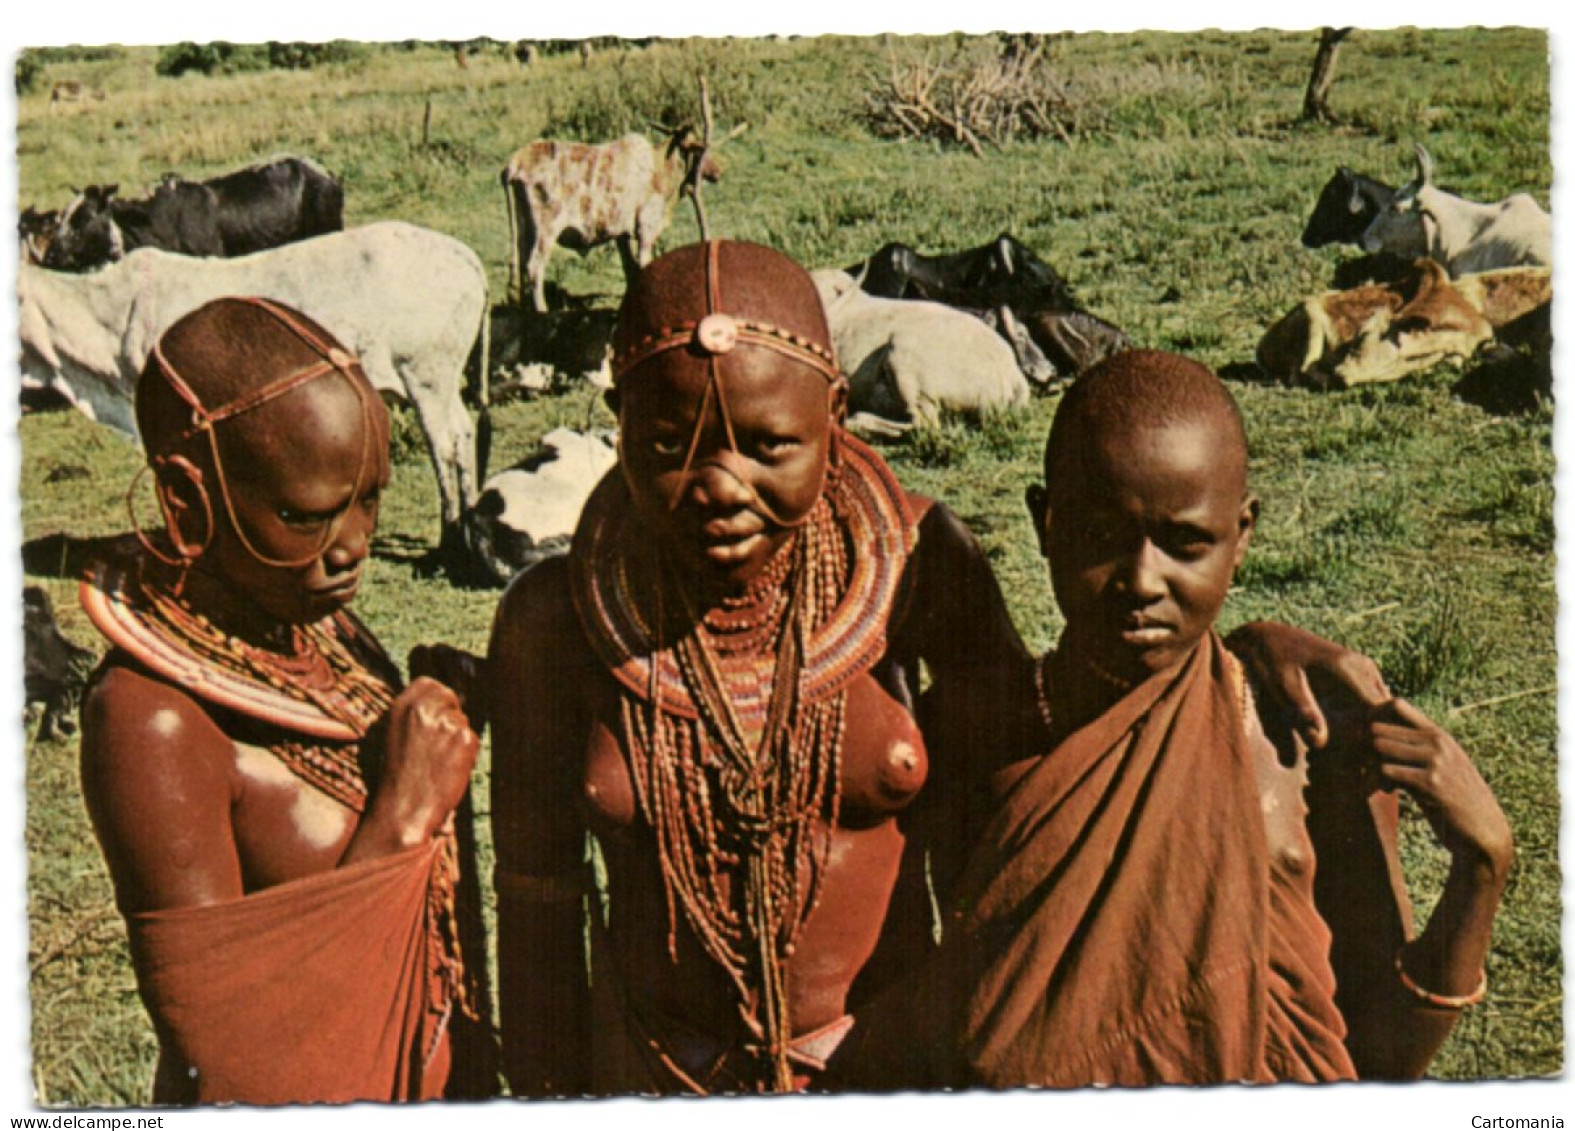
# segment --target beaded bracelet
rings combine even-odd
[[[1487,990],[1487,976],[1484,970],[1476,987],[1468,994],[1455,996],[1440,994],[1429,990],[1416,983],[1407,973],[1402,962],[1403,947],[1396,951],[1394,959],[1394,966],[1402,986],[1418,999],[1435,1008],[1458,1010],[1479,1003],[1484,1000]]]

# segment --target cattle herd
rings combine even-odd
[[[341,180],[309,160],[289,155],[202,182],[167,174],[145,198],[123,198],[117,185],[89,185],[60,210],[21,213],[20,331],[24,390],[49,390],[97,421],[135,437],[133,385],[158,334],[185,313],[221,294],[252,293],[297,306],[355,349],[377,388],[411,403],[427,442],[440,495],[443,561],[455,576],[497,585],[542,556],[563,550],[584,497],[615,459],[611,438],[558,431],[528,461],[488,478],[470,412],[478,404],[485,422],[493,320],[482,262],[470,248],[445,235],[392,220],[344,230]],[[1265,332],[1255,358],[1266,377],[1288,383],[1337,388],[1402,376],[1450,357],[1470,357],[1489,341],[1551,349],[1551,220],[1529,195],[1479,204],[1436,187],[1430,154],[1416,146],[1417,177],[1399,189],[1341,167],[1320,194],[1300,240],[1308,248],[1347,243],[1367,254],[1339,266],[1334,290],[1305,299]],[[982,247],[932,254],[891,242],[852,266],[814,271],[850,392],[851,423],[869,434],[889,437],[953,411],[1009,410],[1131,344],[1125,332],[1086,308],[1052,266],[1008,232]],[[561,301],[549,310],[548,258],[558,245],[582,253],[614,241],[629,275],[650,260],[682,186],[723,175],[714,153],[690,128],[673,128],[660,149],[637,133],[600,145],[537,140],[514,153],[501,173],[510,228],[511,359],[549,383],[553,370],[595,371],[604,364],[612,314]]]

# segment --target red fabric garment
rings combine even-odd
[[[958,951],[963,975],[962,1051],[970,1081],[996,1087],[1353,1079],[1327,956],[1328,933],[1305,891],[1273,875],[1254,764],[1247,739],[1240,673],[1213,632],[1183,665],[1146,681],[1031,767],[1008,792],[960,886]]]
[[[139,987],[166,1054],[183,1063],[193,1082],[196,1102],[269,1104],[427,1099],[441,1097],[449,1072],[448,1015],[457,1008],[442,985],[431,892],[443,862],[444,837],[394,855],[279,885],[221,904],[130,914],[127,925]]]

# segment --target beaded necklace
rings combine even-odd
[[[145,665],[198,697],[268,725],[281,734],[266,745],[298,778],[356,812],[363,812],[368,792],[359,759],[360,740],[389,707],[400,684],[397,671],[370,633],[344,609],[314,624],[287,626],[277,650],[258,646],[225,631],[152,576],[147,557],[139,556],[134,563],[115,562],[99,567],[81,583],[82,604],[90,619],[105,636]]]
[[[746,594],[701,612],[681,579],[651,555],[633,521],[620,477],[609,477],[587,507],[569,559],[576,607],[593,646],[621,685],[621,724],[638,803],[655,836],[668,910],[668,949],[676,962],[679,912],[693,935],[732,983],[762,1090],[792,1090],[788,966],[800,931],[815,909],[839,812],[847,684],[884,654],[887,625],[914,535],[900,488],[879,458],[842,438],[843,460],[806,520]],[[661,639],[663,607],[682,607],[690,627],[671,645]]]

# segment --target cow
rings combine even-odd
[[[1550,266],[1552,257],[1551,217],[1529,194],[1518,193],[1496,203],[1477,203],[1434,187],[1432,161],[1424,146],[1415,145],[1417,171],[1414,179],[1398,190],[1388,206],[1375,217],[1362,236],[1362,247],[1369,252],[1383,251],[1414,257],[1429,256],[1444,266],[1452,279],[1475,272],[1520,266]]]
[[[1551,278],[1547,269],[1525,268],[1479,274],[1452,282],[1436,260],[1418,259],[1404,284],[1373,284],[1327,293],[1304,301],[1268,329],[1260,341],[1255,359],[1266,376],[1290,384],[1346,388],[1365,383],[1394,380],[1452,358],[1467,359],[1499,332],[1512,339],[1513,328],[1536,322],[1536,313],[1551,304]]]
[[[62,212],[58,233],[49,248],[44,265],[56,270],[83,271],[96,269],[140,247],[153,247],[186,255],[236,257],[343,229],[343,189],[340,181],[314,163],[298,157],[282,157],[198,183],[168,174],[147,198],[132,200],[117,198],[118,185],[88,186]]]
[[[76,729],[76,710],[87,679],[95,663],[95,653],[73,643],[59,630],[47,592],[39,586],[26,586],[23,590],[24,680],[25,703],[31,709],[35,704],[41,709],[37,738],[45,742],[73,734]]]
[[[1074,376],[1105,357],[1131,345],[1125,333],[1086,310],[1060,275],[1026,246],[1006,232],[990,243],[975,249],[947,255],[926,256],[901,243],[889,243],[860,264],[848,269],[866,292],[884,298],[926,299],[986,317],[1011,345],[1023,374],[1040,384]]]
[[[185,314],[224,295],[257,295],[295,307],[321,324],[360,358],[368,377],[379,390],[406,397],[416,410],[436,473],[441,504],[444,554],[457,552],[460,517],[476,496],[474,429],[462,399],[465,366],[488,311],[486,274],[475,252],[450,236],[389,220],[234,259],[194,259],[146,248],[132,252],[121,262],[91,275],[71,275],[23,264],[18,281],[23,386],[54,388],[90,417],[135,438],[134,387],[148,353],[165,329]]]
[[[56,210],[41,211],[30,205],[19,216],[20,262],[41,265],[60,224],[60,212]]]
[[[868,423],[879,431],[893,432],[938,423],[943,409],[974,413],[992,409],[1022,407],[1029,399],[1029,386],[1009,346],[978,318],[936,302],[882,298],[864,292],[850,273],[834,269],[820,269],[811,273],[826,313],[840,367],[849,379],[849,409],[876,419],[855,418],[854,423]]]
[[[1373,220],[1388,205],[1395,195],[1395,188],[1340,165],[1321,192],[1301,235],[1301,246],[1315,250],[1333,242],[1360,247],[1363,235]]]
[[[543,436],[540,450],[525,460],[486,479],[477,502],[463,517],[465,544],[475,580],[487,585],[504,586],[515,574],[545,558],[566,552],[583,506],[595,486],[617,461],[617,451],[611,436],[559,427]]]
[[[546,313],[546,265],[555,245],[582,253],[612,240],[617,244],[627,279],[652,259],[656,242],[668,221],[668,211],[683,184],[690,159],[702,159],[701,178],[715,182],[722,170],[691,128],[674,130],[661,157],[646,138],[636,133],[599,145],[547,140],[533,141],[513,154],[500,176],[508,207],[511,240],[510,291],[523,302],[521,268],[529,280],[535,311]]]

